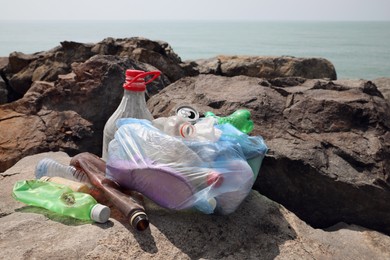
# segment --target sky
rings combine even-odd
[[[189,1],[183,0],[139,0],[135,1],[130,0],[23,0],[0,0],[1,11],[0,20],[274,20],[297,21],[351,21],[390,20],[390,0],[193,0]]]

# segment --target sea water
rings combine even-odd
[[[140,36],[153,40],[167,41],[182,60],[188,60],[209,58],[219,55],[287,56],[304,57],[318,57],[327,59],[334,65],[339,79],[373,79],[381,77],[390,77],[390,21],[378,22],[324,22],[252,21],[0,21],[0,56],[7,56],[14,51],[29,53],[48,50],[58,46],[61,41],[74,41],[86,43],[96,43],[108,37],[121,38]]]

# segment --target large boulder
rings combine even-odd
[[[5,76],[4,70],[8,65],[9,61],[8,57],[0,57],[0,105],[8,102],[8,93],[7,86],[4,80]]]
[[[199,74],[212,74],[228,76],[244,75],[264,78],[287,77],[322,78],[336,79],[336,73],[334,67],[328,60],[321,58],[298,58],[286,56],[278,57],[240,56],[220,56],[205,60],[199,60],[182,62],[180,58],[168,43],[161,41],[154,41],[140,37],[122,38],[107,38],[95,44],[90,44],[67,41],[61,42],[60,45],[50,50],[33,54],[26,54],[18,52],[10,53],[9,62],[5,70],[9,82],[9,86],[16,94],[21,96],[26,93],[34,81],[46,81],[53,82],[57,80],[59,75],[70,73],[74,62],[83,62],[96,55],[110,55],[131,58],[139,62],[149,64],[166,75],[166,85],[186,76],[195,76]],[[154,94],[158,92],[150,92]]]
[[[25,54],[21,52],[11,52],[8,58],[8,62],[7,66],[8,72],[12,73],[16,73],[20,71],[24,68],[28,66],[30,63],[39,58],[39,54]]]
[[[60,45],[48,51],[32,54],[25,54],[18,52],[11,53],[9,57],[9,63],[5,70],[11,87],[17,93],[21,95],[25,94],[34,81],[44,81],[53,82],[57,80],[59,75],[66,74],[72,72],[72,63],[81,63],[96,55],[106,55],[119,56],[125,58],[132,58],[142,63],[146,63],[158,69],[166,75],[166,84],[185,76],[188,69],[181,68],[181,60],[173,51],[168,43],[160,41],[153,41],[143,38],[136,37],[132,38],[118,39],[108,38],[95,44],[90,44],[67,41],[61,42]]]
[[[390,78],[376,78],[378,79],[374,79],[373,82],[377,87],[379,91],[381,91],[382,94],[389,104],[390,104]]]
[[[8,102],[8,92],[6,84],[2,78],[0,76],[0,105],[4,104]]]
[[[179,56],[176,54],[168,43],[161,41],[153,41],[139,37],[119,39],[109,38],[105,39],[94,46],[93,51],[98,54],[124,56],[128,56],[138,61],[152,65],[164,73],[168,77],[171,82],[173,82],[185,76],[186,76],[186,70],[181,67],[182,62]]]
[[[332,63],[324,58],[299,58],[288,56],[275,57],[263,56],[221,56],[223,55],[212,58],[191,61],[194,67],[198,70],[200,74],[211,74],[229,76],[229,77],[242,75],[261,78],[295,77],[301,77],[311,79],[323,79],[325,78],[333,80],[337,79],[336,71]]]
[[[9,58],[7,57],[0,57],[0,71],[4,71],[2,70],[4,69],[8,66],[9,62]]]
[[[74,152],[80,149],[79,143],[82,143],[84,138],[92,136],[93,132],[91,128],[92,124],[88,121],[82,118],[75,112],[70,110],[54,111],[41,107],[42,95],[45,91],[54,88],[53,84],[45,82],[36,82],[30,92],[26,93],[25,97],[13,103],[6,104],[0,107],[0,129],[1,133],[0,138],[0,171],[3,171],[10,167],[23,157],[44,151],[57,150],[65,150],[69,152]]]
[[[41,152],[62,150],[72,154],[85,151],[97,154],[101,153],[103,130],[105,123],[117,108],[123,95],[123,90],[122,86],[125,79],[125,72],[128,68],[147,70],[156,70],[150,65],[141,63],[127,57],[96,55],[85,62],[72,64],[72,73],[62,76],[55,82],[36,81],[24,96],[17,101],[0,106],[0,153],[0,171],[4,171],[25,156]],[[158,89],[163,89],[165,75],[151,85]]]
[[[71,159],[65,152],[39,154],[23,158],[15,166],[0,174],[0,197],[0,247],[2,258],[7,259],[174,259],[376,259],[390,259],[390,237],[383,234],[354,225],[339,224],[326,231],[310,227],[285,208],[253,190],[235,213],[227,216],[204,215],[193,211],[179,212],[165,210],[146,199],[145,208],[150,220],[150,228],[141,233],[135,232],[124,217],[114,207],[109,222],[104,224],[90,223],[62,216],[40,208],[24,205],[11,197],[12,188],[16,181],[34,178],[34,167],[41,158],[52,158],[67,165]]]
[[[180,104],[193,104],[200,112],[211,111],[218,115],[228,115],[241,108],[250,109],[255,125],[253,134],[263,136],[270,149],[265,159],[255,186],[261,193],[285,206],[304,220],[316,227],[328,227],[340,221],[357,224],[390,234],[390,177],[390,107],[376,87],[372,82],[363,80],[353,81],[312,80],[300,78],[278,78],[269,80],[243,76],[229,78],[220,76],[203,75],[196,77],[184,78],[169,86],[149,100],[148,104],[155,117],[172,115],[172,111]]]

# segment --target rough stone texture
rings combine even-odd
[[[80,143],[82,143],[84,138],[92,135],[91,123],[81,117],[75,112],[70,110],[60,111],[49,110],[41,106],[42,97],[41,95],[44,91],[55,88],[52,84],[44,82],[36,82],[30,92],[26,93],[25,97],[13,103],[7,104],[0,106],[0,127],[1,131],[0,138],[0,171],[4,171],[25,156],[45,151],[56,150],[76,151],[80,149]]]
[[[3,104],[7,103],[8,101],[8,97],[7,99],[8,93],[5,82],[4,82],[2,78],[0,78],[0,105]]]
[[[0,57],[0,105],[8,102],[8,93],[7,86],[4,80],[5,77],[4,70],[8,65],[9,61],[8,57]]]
[[[199,74],[212,74],[230,76],[244,75],[258,77],[270,78],[296,76],[308,78],[323,78],[336,79],[336,73],[334,67],[328,60],[320,58],[273,57],[243,56],[220,56],[206,60],[202,60],[182,62],[180,58],[173,50],[168,43],[161,41],[153,41],[139,37],[119,39],[107,38],[95,44],[90,44],[65,41],[51,50],[32,54],[26,54],[19,52],[12,52],[9,57],[9,63],[4,70],[9,82],[9,88],[13,90],[16,96],[25,94],[34,81],[46,81],[53,82],[57,80],[59,75],[70,73],[74,62],[83,62],[96,55],[110,55],[130,58],[158,69],[165,75],[165,85],[187,76],[195,76]],[[152,91],[152,95],[159,91]]]
[[[327,78],[333,80],[337,78],[335,69],[332,63],[325,59],[321,58],[299,58],[288,56],[275,57],[259,56],[218,56],[210,59],[196,60],[192,62],[201,74],[211,74],[229,76],[229,77],[242,75],[261,78],[294,77],[301,77],[311,79],[318,79]]]
[[[25,67],[29,65],[30,63],[39,58],[39,55],[37,54],[25,54],[21,52],[13,52],[9,55],[8,60],[8,68],[7,68],[10,73],[16,73],[20,71]]]
[[[49,157],[66,164],[71,160],[64,152],[40,154],[25,157],[14,166],[0,175],[0,255],[0,259],[174,259],[386,259],[390,258],[390,237],[358,226],[340,223],[327,231],[311,228],[282,206],[253,191],[234,214],[227,216],[211,216],[189,211],[183,212],[168,211],[157,206],[148,200],[145,207],[151,223],[149,229],[141,233],[134,232],[117,210],[113,209],[112,216],[106,224],[94,224],[75,220],[35,207],[27,206],[11,198],[12,187],[16,181],[34,178],[34,166],[42,158]]]
[[[390,104],[390,78],[380,78],[373,80],[373,82],[377,87],[379,91],[381,91],[382,94],[389,104]]]
[[[70,73],[71,69],[71,63],[76,62],[84,61],[92,56],[91,45],[72,42],[62,42],[61,46],[49,51],[43,52],[33,55],[26,55],[22,53],[11,53],[9,59],[10,61],[8,66],[6,72],[11,75],[9,80],[10,84],[14,91],[20,94],[25,94],[34,81],[47,81],[52,82],[57,80],[58,75]]]
[[[71,154],[84,151],[100,154],[102,145],[102,136],[104,124],[116,109],[123,95],[123,86],[125,70],[129,68],[138,69],[156,69],[149,65],[141,63],[127,57],[122,58],[114,56],[95,55],[85,62],[72,64],[72,73],[61,76],[55,83],[40,81],[36,81],[22,99],[0,106],[0,163],[0,171],[4,171],[26,155],[30,155],[38,152],[63,150]],[[161,90],[164,86],[163,80],[158,80],[150,86]]]
[[[27,92],[31,85],[35,81],[46,81],[53,82],[57,80],[59,75],[70,73],[72,70],[72,64],[76,62],[81,63],[96,55],[110,55],[124,57],[134,59],[139,62],[148,64],[155,69],[157,68],[164,73],[166,84],[185,76],[189,69],[182,68],[180,59],[173,51],[168,43],[160,41],[158,42],[149,40],[144,38],[134,37],[135,38],[116,39],[108,38],[96,44],[89,44],[67,41],[61,42],[61,45],[51,50],[29,55],[18,52],[11,53],[9,57],[9,63],[5,70],[10,83],[10,87],[17,93],[22,95]]]
[[[172,84],[150,99],[147,104],[155,117],[171,115],[176,106],[183,103],[194,104],[200,112],[211,111],[218,115],[228,115],[240,108],[250,109],[255,125],[253,134],[263,136],[270,150],[265,159],[255,186],[261,193],[285,206],[304,220],[316,227],[327,227],[342,221],[357,224],[390,234],[390,146],[390,107],[374,84],[369,81],[344,81],[310,80],[299,78],[279,78],[267,80],[243,76],[229,78],[219,76],[203,75],[198,77],[184,78]]]
[[[9,82],[5,82],[7,91],[3,96],[4,102],[17,99],[19,101],[0,106],[0,113],[4,115],[0,123],[0,129],[5,132],[15,125],[24,126],[14,134],[11,130],[9,137],[0,137],[4,142],[0,144],[0,151],[4,151],[0,156],[0,161],[5,163],[0,166],[0,170],[4,170],[24,156],[38,152],[64,150],[72,154],[76,152],[89,151],[96,154],[100,153],[104,124],[117,107],[123,94],[122,84],[124,80],[125,70],[129,68],[139,69],[147,71],[159,69],[163,72],[162,77],[148,85],[148,92],[149,96],[155,95],[171,82],[187,74],[192,74],[193,65],[184,65],[180,63],[180,59],[172,50],[168,44],[161,42],[156,42],[141,38],[116,39],[108,38],[97,44],[86,44],[71,42],[62,42],[60,46],[49,51],[30,55],[15,52],[10,55],[10,63],[5,71],[19,71],[13,74]],[[74,111],[79,119],[72,122],[77,125],[55,126],[46,123],[42,128],[41,115],[49,114],[53,116],[62,115],[65,111]],[[18,87],[24,97],[20,99],[12,91]],[[15,117],[10,118],[6,114],[15,111],[22,114]],[[24,136],[31,138],[36,136],[37,140],[24,144],[30,140]],[[30,124],[24,124],[23,120],[32,124],[35,128],[30,128]],[[79,128],[80,120],[86,121]],[[57,130],[61,134],[54,136]],[[70,124],[68,118],[66,123]],[[66,117],[70,116],[69,112]]]
[[[7,57],[0,57],[0,71],[1,71],[6,67],[7,67],[9,62],[9,58]]]

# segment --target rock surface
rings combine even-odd
[[[184,78],[167,87],[148,101],[149,107],[155,117],[171,115],[174,108],[183,103],[195,105],[201,112],[211,111],[218,115],[228,115],[241,108],[250,109],[255,125],[253,134],[263,136],[270,149],[265,159],[255,186],[261,193],[285,206],[311,225],[324,228],[340,222],[354,223],[390,234],[390,155],[390,108],[382,95],[370,81],[343,81],[311,80],[300,78],[281,78],[268,80],[242,76],[230,78],[210,75],[203,75],[195,77]]]
[[[34,166],[42,158],[51,158],[66,164],[71,160],[65,152],[39,154],[23,158],[17,164],[0,175],[0,249],[2,253],[0,259],[148,259],[152,258],[161,259],[386,259],[390,258],[390,237],[358,226],[340,223],[327,231],[310,227],[282,206],[253,191],[234,214],[227,216],[210,216],[189,211],[183,212],[176,212],[163,209],[147,200],[146,210],[151,222],[149,229],[141,233],[133,231],[120,214],[114,208],[110,220],[104,224],[96,224],[74,220],[39,208],[24,205],[11,197],[12,187],[16,181],[34,178]]]
[[[5,82],[4,82],[2,78],[0,76],[0,105],[4,104],[8,102],[8,93]]]
[[[0,90],[3,94],[0,100],[5,105],[0,105],[0,128],[5,134],[0,136],[0,171],[8,168],[20,159],[27,155],[39,152],[63,150],[71,154],[86,151],[97,154],[101,153],[102,134],[105,122],[117,107],[123,94],[122,84],[124,80],[125,69],[131,68],[149,71],[159,69],[163,73],[159,80],[155,81],[148,85],[148,97],[156,94],[172,82],[186,76],[199,74],[199,66],[194,63],[183,63],[167,43],[152,41],[142,38],[134,38],[118,39],[108,38],[96,44],[88,44],[64,41],[61,45],[51,50],[28,55],[18,52],[11,53],[9,59],[2,59],[2,66],[0,72],[5,81],[0,82],[0,86],[5,84],[5,89]],[[229,68],[223,72],[229,76],[245,72],[243,67],[248,66],[251,72],[251,76],[262,77],[261,71],[257,74],[253,69],[263,63],[271,63],[279,75],[289,75],[299,67],[305,71],[320,77],[325,75],[309,63],[325,64],[322,59],[275,58],[247,57],[221,57],[217,58],[223,68]],[[56,122],[47,119],[48,114],[51,118],[58,117]],[[333,65],[329,64],[329,69],[334,70]],[[7,129],[19,128],[15,131]],[[14,102],[7,103],[7,99]],[[207,67],[203,63],[202,68]],[[220,73],[216,71],[209,73]]]
[[[82,63],[96,55],[109,55],[129,58],[142,63],[148,64],[160,70],[165,76],[165,85],[187,76],[194,76],[200,74],[213,74],[231,76],[243,75],[266,78],[296,76],[310,78],[323,78],[336,79],[336,73],[333,65],[327,60],[320,58],[269,57],[227,56],[220,56],[207,60],[203,60],[182,62],[180,58],[173,50],[168,43],[161,41],[153,41],[139,37],[121,39],[107,38],[95,44],[89,44],[65,41],[51,50],[32,54],[26,54],[19,52],[10,53],[9,60],[0,61],[0,69],[9,80],[8,88],[14,91],[13,95],[18,96],[25,94],[34,81],[46,81],[53,82],[57,80],[59,75],[70,73],[74,62]],[[152,89],[151,94],[155,94]]]
[[[62,76],[54,83],[42,81],[35,81],[23,98],[11,103],[0,106],[0,130],[5,134],[0,135],[0,171],[4,171],[26,155],[42,152],[63,150],[71,154],[86,151],[97,154],[101,153],[103,125],[116,109],[123,95],[122,85],[124,81],[125,70],[129,68],[148,70],[154,67],[126,57],[121,58],[116,56],[95,55],[84,63],[72,63],[72,73]],[[164,88],[163,79],[153,84],[157,88]]]
[[[337,79],[336,71],[332,63],[325,59],[321,58],[297,58],[289,56],[276,57],[258,56],[218,56],[210,59],[198,60],[194,61],[198,70],[202,74],[211,74],[227,76],[231,77],[234,76],[242,75],[261,78],[296,77],[301,77],[311,79],[319,79],[325,78],[333,80]]]
[[[169,83],[178,79],[186,75],[187,70],[181,67],[181,59],[174,53],[169,44],[162,42],[157,42],[142,38],[134,37],[135,38],[118,39],[108,38],[96,44],[89,44],[65,41],[59,46],[48,51],[28,55],[20,52],[14,52],[10,54],[8,65],[3,69],[4,73],[8,78],[10,87],[17,93],[22,95],[27,92],[31,85],[35,81],[46,81],[53,82],[57,80],[59,75],[66,74],[72,72],[72,63],[82,63],[96,55],[107,55],[123,57],[142,63],[146,63],[150,66],[143,69],[159,69],[166,75],[165,80]]]
[[[241,108],[250,109],[255,124],[254,135],[262,135],[270,149],[265,159],[254,188],[280,205],[254,192],[242,206],[243,210],[225,218],[183,212],[179,214],[159,209],[149,202],[149,209],[153,217],[151,229],[147,234],[135,234],[116,211],[110,224],[102,225],[76,223],[49,213],[25,207],[8,197],[13,184],[18,178],[31,178],[37,157],[27,158],[3,174],[0,180],[0,193],[5,200],[0,200],[0,248],[9,256],[20,258],[58,258],[61,253],[68,252],[66,258],[124,258],[263,258],[267,259],[336,258],[348,259],[389,258],[388,237],[355,225],[390,234],[390,138],[389,79],[334,81],[336,74],[332,63],[322,59],[304,59],[288,57],[265,57],[221,56],[205,60],[182,62],[167,43],[138,38],[118,39],[108,38],[97,44],[66,42],[51,50],[29,55],[14,53],[8,58],[0,60],[0,73],[7,92],[7,103],[0,106],[0,172],[4,171],[26,156],[48,151],[64,151],[71,156],[86,151],[100,155],[103,126],[118,105],[123,93],[124,71],[129,68],[163,71],[162,78],[148,86],[148,104],[155,117],[171,115],[177,105],[185,103],[194,105],[202,112],[211,111],[219,115],[227,115]],[[333,228],[328,232],[311,228],[298,219],[294,214],[316,228]],[[50,154],[67,163],[69,158],[62,153]],[[23,239],[28,246],[21,246],[19,239]],[[9,238],[7,244],[3,243],[4,238]],[[77,234],[85,234],[81,240]],[[349,226],[341,223],[356,224]]]
[[[380,90],[382,94],[389,104],[390,104],[390,78],[380,78],[373,80],[373,82],[378,88],[378,90]]]

